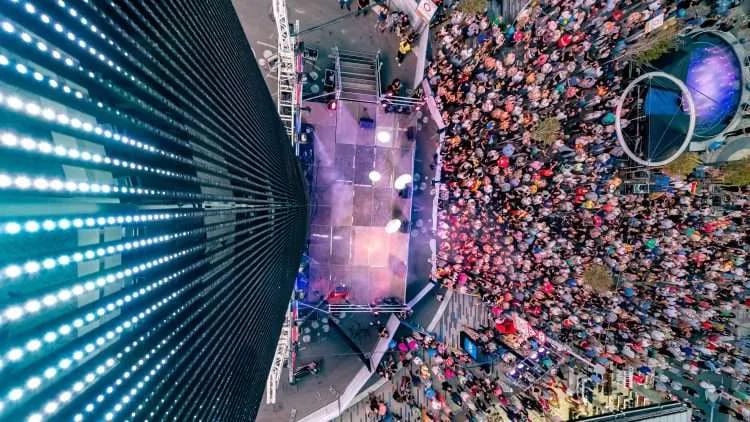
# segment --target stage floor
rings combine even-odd
[[[338,286],[346,286],[350,292],[349,301],[353,304],[370,304],[386,297],[405,298],[409,235],[405,233],[388,234],[385,230],[386,223],[393,218],[408,220],[411,214],[412,200],[399,197],[393,186],[394,179],[402,174],[413,174],[415,144],[406,137],[408,127],[416,125],[416,117],[392,113],[385,114],[377,105],[340,101],[337,111],[328,110],[325,104],[311,102],[303,105],[312,109],[302,118],[315,123],[314,152],[315,156],[310,243],[311,271],[311,292],[325,295]],[[359,128],[360,117],[375,119],[375,129]],[[384,131],[390,134],[390,141],[385,143],[376,139],[376,133]],[[370,180],[369,174],[373,169],[381,173],[381,179],[375,183]]]

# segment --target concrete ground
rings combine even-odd
[[[356,5],[352,5],[352,12],[339,8],[338,0],[286,0],[290,24],[299,23],[301,33],[300,38],[307,48],[318,48],[320,57],[318,67],[325,67],[326,57],[333,46],[343,49],[375,53],[379,50],[384,64],[382,80],[386,85],[394,78],[400,78],[409,87],[414,78],[416,59],[413,54],[408,55],[401,67],[395,66],[395,58],[398,47],[398,39],[394,33],[380,33],[376,28],[377,17],[371,12],[366,16],[355,17]],[[258,59],[277,54],[277,32],[270,0],[261,3],[257,0],[233,0],[232,2],[255,55]],[[274,72],[262,65],[262,69],[271,92],[275,98],[276,92],[276,77]],[[391,1],[384,1],[388,6]]]

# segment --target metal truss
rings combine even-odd
[[[389,304],[369,305],[343,304],[328,304],[328,313],[339,313],[343,312],[348,313],[397,313],[404,312],[410,309],[405,305],[401,304],[387,305]]]
[[[283,367],[285,362],[289,357],[292,323],[292,311],[288,308],[277,345],[272,364],[267,380],[266,391],[266,404],[272,404],[276,403],[276,394],[281,376]],[[291,367],[289,371],[294,371]]]
[[[298,305],[307,308],[313,309],[326,314],[339,313],[397,313],[406,312],[411,309],[408,305],[398,304],[391,305],[387,304],[369,305],[347,304],[327,304],[320,308],[307,304],[301,302],[297,302]]]
[[[293,38],[290,34],[289,24],[285,0],[273,0],[273,11],[278,33],[278,59],[277,74],[278,78],[277,91],[277,110],[288,134],[292,140],[292,144],[295,145],[295,126],[296,114],[299,106],[296,61]]]

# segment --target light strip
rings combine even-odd
[[[0,132],[0,146],[16,150],[64,158],[82,162],[108,165],[117,168],[123,168],[151,173],[161,176],[179,179],[196,183],[232,189],[248,190],[221,181],[217,178],[211,178],[207,179],[141,164],[107,156],[92,151],[82,150],[75,148],[66,148],[65,146],[52,144],[46,141],[40,141],[27,137],[22,137],[10,132]],[[45,108],[41,113],[55,113],[51,109]]]
[[[22,233],[37,233],[41,231],[67,230],[80,225],[78,222],[74,227],[73,221],[80,220],[86,228],[120,225],[142,224],[163,221],[210,216],[230,215],[251,212],[251,208],[239,209],[212,211],[168,212],[149,214],[115,214],[109,215],[91,214],[72,216],[66,218],[38,220],[12,221],[0,224],[0,234],[15,235]]]
[[[35,304],[43,304],[46,310],[59,306],[97,288],[101,288],[137,273],[162,265],[187,254],[196,252],[208,244],[212,244],[228,236],[225,235],[211,240],[205,244],[195,246],[170,254],[165,255],[127,268],[78,283],[71,288],[63,288],[55,294],[48,293],[28,300],[24,303],[7,306],[0,315],[0,323],[4,325],[23,320],[27,316],[33,315],[40,311],[42,307]],[[242,220],[217,224],[186,232],[180,233],[181,237],[204,233],[211,230],[217,230],[243,223],[250,220]],[[113,248],[117,253],[129,250],[124,245],[131,242],[124,242]],[[70,257],[63,260],[64,265],[71,262]],[[137,247],[147,246],[150,244],[146,243]],[[75,263],[75,257],[71,260]],[[43,266],[46,260],[42,260]],[[105,252],[110,251],[109,247]]]

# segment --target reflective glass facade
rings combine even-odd
[[[70,420],[252,420],[257,412],[304,243],[308,216],[305,188],[289,141],[229,0],[56,0],[42,1],[0,0],[0,420],[17,421]]]

